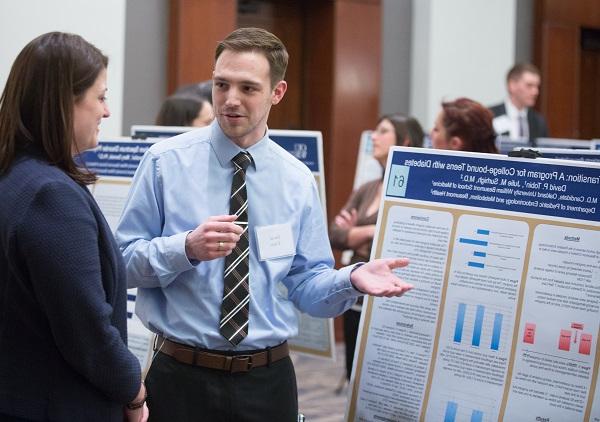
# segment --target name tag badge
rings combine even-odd
[[[255,229],[255,233],[258,245],[259,257],[260,261],[295,255],[295,247],[293,239],[291,224],[286,222],[285,224],[281,224],[257,227]]]

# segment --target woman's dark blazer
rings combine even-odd
[[[70,421],[123,421],[123,404],[133,401],[139,390],[141,379],[140,364],[126,347],[126,279],[122,258],[104,218],[87,188],[76,183],[58,168],[31,156],[20,156],[11,169],[0,176],[0,413],[33,420]]]

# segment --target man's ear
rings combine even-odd
[[[279,103],[284,96],[285,93],[287,89],[287,82],[283,80],[282,80],[277,83],[273,89],[272,96],[272,104],[275,105]]]
[[[452,137],[451,137],[448,144],[451,150],[455,150],[460,151],[462,150],[464,144],[463,140],[459,137],[458,136],[454,136]]]
[[[512,95],[515,89],[515,86],[518,81],[514,79],[511,79],[507,81],[507,92],[510,94],[508,95]]]

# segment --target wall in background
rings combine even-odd
[[[425,129],[430,129],[439,110],[441,100],[452,100],[459,96],[467,96],[488,105],[502,100],[505,95],[505,72],[514,62],[515,52],[516,0],[490,0],[483,2],[475,2],[468,0],[419,0],[413,2],[411,78],[411,111],[422,123]]]
[[[379,114],[381,115],[399,112],[408,113],[410,109],[411,75],[411,52],[412,30],[412,0],[382,0],[381,4],[382,22],[382,64]],[[376,122],[373,122],[370,128],[374,128]]]
[[[126,9],[124,85],[122,134],[128,135],[132,124],[154,124],[154,120],[167,93],[167,54],[169,9],[167,0],[127,0]]]
[[[112,115],[101,124],[100,138],[112,137],[121,135],[123,115],[125,36],[125,0],[104,0],[100,2],[84,2],[77,0],[20,0],[18,1],[3,1],[0,6],[0,39],[2,43],[0,50],[0,85],[3,89],[14,59],[26,44],[37,36],[50,31],[72,32],[80,35],[103,51],[109,58],[107,82],[108,86],[108,102]]]

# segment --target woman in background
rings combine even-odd
[[[156,125],[163,126],[178,126],[201,127],[209,125],[212,121],[214,117],[213,107],[209,101],[205,98],[190,94],[169,96],[163,103],[156,119]]]
[[[96,146],[100,121],[110,115],[106,102],[106,70],[108,58],[78,35],[51,32],[34,39],[20,53],[13,64],[0,101],[0,267],[0,421],[46,420],[59,421],[145,421],[148,416],[139,362],[126,346],[126,285],[124,264],[109,227],[86,186],[96,180],[96,176],[77,166],[73,156]]]
[[[438,149],[491,153],[499,153],[495,144],[496,134],[492,125],[493,116],[492,112],[481,104],[473,100],[464,97],[448,102],[442,102],[442,108],[437,117],[430,135],[433,148]]]
[[[370,261],[371,246],[375,231],[375,227],[381,196],[383,180],[377,179],[366,183],[353,193],[346,204],[330,226],[329,234],[332,247],[337,249],[354,251],[351,263]],[[412,117],[399,114],[390,114],[380,118],[375,129],[371,135],[373,147],[373,156],[381,166],[385,167],[390,147],[395,146],[404,146],[419,147],[423,145],[424,132],[418,121]],[[360,303],[344,313],[344,330],[346,365],[346,378],[350,379],[360,316]]]

